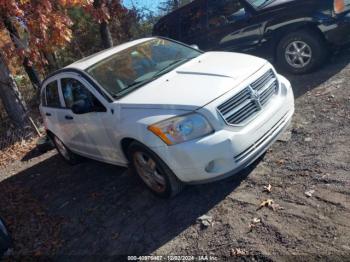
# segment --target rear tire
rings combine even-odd
[[[310,30],[301,30],[285,35],[287,36],[283,37],[277,47],[277,52],[276,56],[278,65],[281,69],[294,74],[301,74],[308,73],[320,67],[326,59],[329,52],[324,39],[318,34]]]
[[[146,186],[150,191],[159,197],[164,198],[171,198],[175,196],[183,190],[184,185],[175,175],[165,163],[152,151],[140,143],[136,142],[132,142],[128,148],[128,156],[130,160],[132,169]]]
[[[78,155],[72,152],[57,136],[53,135],[52,136],[52,140],[57,150],[60,155],[65,161],[71,165],[75,165],[81,162],[81,157]]]
[[[14,246],[13,245],[11,237],[9,233],[6,225],[2,219],[0,217],[0,261],[2,257],[9,249],[10,249]]]

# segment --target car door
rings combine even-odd
[[[60,83],[64,104],[64,128],[66,139],[66,144],[71,150],[88,157],[102,161],[115,163],[119,161],[120,155],[117,151],[117,147],[114,140],[110,137],[114,129],[115,121],[113,121],[111,111],[107,110],[108,106],[99,93],[94,90],[87,81],[75,74],[65,74],[61,76]],[[81,108],[78,110],[74,109]]]
[[[253,49],[258,45],[261,38],[261,24],[256,20],[255,11],[246,2],[238,0],[208,0],[207,5],[207,30],[206,34],[207,38],[206,49],[211,50],[221,50],[234,51],[249,52],[249,50]]]
[[[58,79],[59,78],[55,77],[50,79],[44,85],[41,94],[41,101],[40,110],[43,117],[44,123],[46,129],[52,132],[62,140],[64,135],[64,131],[62,128],[60,120],[63,108],[63,100],[59,88],[59,84]]]

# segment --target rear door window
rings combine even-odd
[[[243,16],[245,15],[245,11],[244,7],[239,0],[209,0],[208,3],[208,27],[211,28],[215,28],[227,25],[231,23],[233,23],[241,17],[239,16]]]
[[[61,107],[60,98],[59,99],[58,83],[57,81],[53,81],[47,85],[45,89],[46,97],[46,103],[42,105],[49,107],[57,108]]]

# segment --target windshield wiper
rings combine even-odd
[[[159,71],[155,74],[153,75],[152,79],[154,79],[170,71],[174,68],[181,63],[182,63],[186,62],[195,58],[196,57],[188,57],[190,58],[179,59],[174,61]]]
[[[148,83],[149,82],[153,81],[153,76],[152,78],[139,81],[137,81],[129,85],[124,89],[120,92],[116,94],[112,94],[113,98],[119,98],[126,94],[127,93],[131,92],[136,89]]]

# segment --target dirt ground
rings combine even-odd
[[[332,58],[328,65],[316,73],[299,77],[289,76],[296,94],[296,113],[289,133],[285,133],[285,141],[279,141],[251,168],[232,178],[212,184],[191,186],[173,200],[161,200],[151,194],[125,169],[91,161],[72,167],[64,163],[54,150],[40,156],[35,150],[22,161],[13,163],[0,171],[0,215],[7,220],[15,241],[14,255],[51,256],[63,261],[74,260],[83,255],[92,260],[119,259],[113,256],[122,254],[135,255],[215,255],[220,262],[223,258],[255,259],[268,261],[293,260],[329,260],[350,261],[350,59],[350,50],[343,50]],[[212,224],[204,228],[197,219],[205,214],[212,217]],[[267,206],[257,210],[262,201],[272,199],[276,205],[273,210]],[[262,191],[270,184],[272,193]]]

